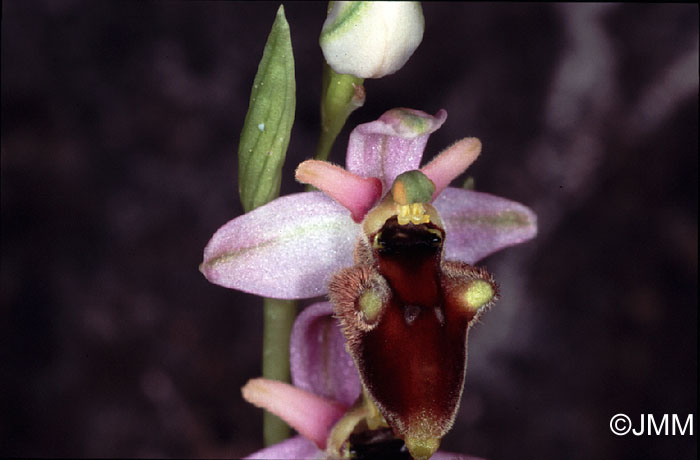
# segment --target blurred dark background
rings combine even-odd
[[[237,145],[255,72],[278,3],[75,1],[2,2],[2,303],[0,456],[183,457],[240,457],[261,447],[261,412],[243,401],[239,389],[248,379],[260,375],[261,311],[259,298],[209,284],[197,270],[205,244],[218,227],[242,212],[237,195]],[[446,108],[449,120],[428,142],[426,160],[458,138],[478,135],[485,148],[470,172],[479,190],[520,201],[538,212],[540,233],[536,240],[483,260],[502,286],[503,299],[471,333],[469,369],[459,417],[442,448],[494,459],[697,459],[698,325],[697,307],[698,235],[698,6],[694,4],[496,4],[424,3],[426,30],[422,45],[398,74],[366,82],[367,104],[353,115],[334,148],[333,160],[342,164],[349,129],[399,105],[431,112]],[[322,53],[316,42],[325,16],[325,3],[287,3],[296,63],[297,109],[281,193],[303,190],[291,180],[295,164],[313,155],[317,132]],[[695,414],[694,436],[614,436],[608,428],[611,415],[626,412],[638,427],[640,414]]]

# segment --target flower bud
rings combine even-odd
[[[331,5],[320,36],[320,44],[327,62],[338,74],[350,74],[362,78],[379,78],[397,71],[405,64],[422,40],[424,29],[424,19],[420,2],[374,2],[334,1]]]

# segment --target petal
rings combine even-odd
[[[315,303],[303,310],[296,320],[291,334],[290,345],[290,356],[292,381],[295,386],[326,398],[338,401],[348,406],[352,405],[360,394],[361,388],[358,374],[351,357],[346,350],[344,337],[340,329],[338,320],[333,317],[333,308],[330,302]]]
[[[472,264],[492,253],[506,247],[524,242],[534,237],[537,232],[537,219],[533,211],[521,204],[502,198],[484,193],[449,187],[433,203],[442,218],[446,234],[445,249],[445,259],[459,260]]]
[[[353,265],[352,253],[361,227],[353,222],[347,210],[320,192],[306,192],[282,197],[234,219],[223,226],[216,232],[204,250],[204,262],[199,268],[209,281],[224,286],[263,296],[278,298],[301,298],[318,296],[327,292],[327,284],[332,273],[343,267]]]
[[[385,113],[376,121],[357,126],[350,135],[347,152],[346,164],[347,170],[364,177],[376,177],[382,180],[383,190],[388,191],[397,175],[409,170],[418,169],[429,135],[436,130],[445,122],[447,115],[446,110],[441,110],[434,116],[418,110],[400,108],[390,110]]]
[[[475,138],[466,138],[457,142],[443,151],[424,167],[420,169],[435,185],[435,190],[433,193],[433,200],[459,175],[467,169],[477,158],[481,150],[481,142]]]
[[[365,178],[354,174],[328,162],[315,160],[308,160],[301,163],[296,170],[296,179],[300,182],[313,185],[331,197],[344,207],[350,211],[353,218],[357,223],[361,222],[368,210],[372,208],[382,195],[382,186],[380,181],[374,177]]]
[[[282,419],[306,438],[312,441],[321,448],[325,448],[326,440],[334,423],[346,412],[347,408],[339,403],[326,399],[283,382],[262,378],[250,379],[242,389],[243,398],[247,401],[276,415]]]
[[[303,459],[320,459],[324,458],[324,452],[318,449],[316,445],[307,439],[301,436],[297,436],[268,447],[249,455],[244,459],[281,459],[290,460]]]

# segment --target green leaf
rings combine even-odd
[[[289,141],[294,118],[296,100],[295,89],[294,62],[289,27],[281,4],[267,40],[254,82],[249,104],[239,143],[239,191],[244,210],[248,212],[270,201],[279,195],[282,169]]]

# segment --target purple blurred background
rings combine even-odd
[[[261,412],[241,400],[240,386],[260,373],[261,311],[259,298],[209,284],[198,271],[204,246],[217,227],[242,212],[237,195],[237,145],[256,68],[278,3],[67,1],[2,2],[2,373],[0,449],[1,456],[182,457],[240,457],[261,447]],[[478,189],[522,202],[537,211],[541,235],[534,241],[483,260],[502,286],[500,303],[472,330],[466,386],[458,419],[442,448],[495,459],[697,459],[698,321],[697,311],[698,201],[698,5],[691,4],[497,4],[425,3],[425,39],[407,65],[395,75],[366,82],[367,104],[351,116],[331,158],[342,164],[349,129],[397,106],[449,113],[447,123],[429,139],[426,160],[459,138],[478,135],[484,145],[482,156],[470,170]],[[303,190],[291,179],[295,164],[313,155],[319,121],[318,108],[322,55],[316,41],[325,15],[325,3],[287,3],[296,63],[297,109],[281,193]],[[614,436],[608,428],[611,415],[626,412],[638,426],[640,414],[695,414],[695,436]]]

